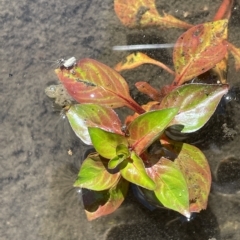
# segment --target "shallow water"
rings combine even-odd
[[[45,0],[37,1],[32,0],[10,1],[2,0],[0,7],[0,43],[1,79],[0,98],[1,104],[0,123],[0,200],[0,240],[29,239],[67,239],[71,240],[80,239],[175,239],[227,239],[238,240],[240,235],[240,198],[239,175],[235,172],[230,180],[226,177],[231,173],[232,159],[239,160],[240,103],[238,99],[231,102],[228,109],[227,126],[234,129],[237,133],[233,138],[224,138],[220,125],[215,137],[208,136],[210,140],[202,146],[211,166],[215,179],[207,210],[202,212],[190,222],[183,221],[178,214],[171,211],[161,210],[151,212],[138,203],[131,194],[121,208],[113,214],[91,222],[87,221],[81,204],[79,192],[72,188],[85,148],[71,131],[67,123],[59,119],[59,113],[53,111],[51,100],[45,94],[44,89],[51,84],[59,84],[50,61],[74,56],[78,59],[88,57],[96,59],[112,66],[129,53],[112,51],[112,47],[118,45],[160,43],[173,43],[182,31],[176,30],[168,31],[156,29],[130,30],[123,27],[114,14],[112,0],[64,1]],[[182,19],[187,15],[186,21],[196,24],[211,20],[221,1],[183,1],[156,1],[159,8],[163,8],[168,12]],[[169,74],[154,66],[145,66],[122,74],[131,84],[132,95],[139,100],[143,99],[133,87],[133,83],[143,79],[156,86],[168,83]],[[238,0],[235,6],[229,30],[230,41],[240,47],[240,4]],[[148,54],[167,64],[171,64],[171,48],[160,50],[148,50]],[[234,86],[239,80],[239,73],[235,71],[230,57],[229,82]],[[226,171],[221,167],[223,163],[227,164]],[[218,181],[224,178],[224,182]]]

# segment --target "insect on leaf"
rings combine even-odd
[[[132,109],[137,112],[142,113],[145,111],[133,100],[129,94],[129,90],[128,86],[126,82],[121,76],[121,75],[114,70],[104,64],[92,59],[81,59],[71,70],[65,69],[56,69],[55,71],[58,77],[68,92],[77,102],[82,103],[90,103],[101,104],[113,108],[121,107],[126,106]]]
[[[173,59],[176,75],[173,85],[180,85],[187,81],[192,79],[214,67],[214,66],[224,58],[227,52],[227,45],[224,40],[227,38],[228,20],[224,19],[226,20],[221,20],[198,25],[191,28],[181,35],[178,39],[174,48]]]
[[[180,20],[172,16],[165,13],[164,12],[161,16],[158,12],[155,5],[155,0],[114,0],[114,7],[116,14],[124,26],[131,27],[144,27],[155,26],[173,28],[173,27],[178,28],[182,28],[186,29],[193,26]]]

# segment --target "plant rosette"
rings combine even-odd
[[[129,182],[139,186],[148,197],[160,205],[178,212],[189,218],[192,212],[198,212],[206,208],[211,182],[210,170],[206,159],[202,152],[194,146],[184,143],[168,140],[164,133],[167,128],[177,126],[184,133],[194,132],[203,127],[215,111],[219,102],[228,89],[228,85],[187,84],[176,88],[165,96],[161,103],[155,103],[144,113],[135,115],[123,131],[122,124],[115,111],[108,106],[93,103],[75,104],[69,107],[66,113],[68,119],[73,130],[80,139],[87,144],[92,145],[97,152],[89,155],[83,162],[74,186],[91,190],[91,201],[83,201],[88,220],[112,213],[122,204],[128,192]],[[160,139],[158,153],[153,153],[148,149]],[[147,109],[144,105],[141,109]],[[168,152],[172,153],[170,157]]]
[[[193,26],[183,22],[167,14],[159,15],[155,7],[155,0],[143,1],[141,6],[135,1],[128,2],[120,0],[115,0],[114,5],[116,13],[122,23],[129,27],[136,27],[157,26],[185,28],[188,30],[179,37],[173,50],[173,57],[174,71],[162,63],[152,59],[141,53],[131,54],[127,58],[113,69],[95,60],[86,58],[74,63],[71,69],[64,67],[55,70],[56,74],[68,93],[78,103],[66,107],[66,115],[71,126],[76,135],[87,145],[92,145],[97,152],[89,154],[83,162],[74,186],[89,190],[91,197],[83,196],[84,208],[89,221],[111,213],[118,209],[126,197],[129,187],[129,183],[134,184],[150,202],[178,212],[188,218],[194,213],[206,209],[211,182],[211,174],[207,160],[201,150],[192,145],[167,138],[166,130],[173,129],[183,134],[195,132],[204,126],[214,113],[222,97],[228,90],[228,84],[187,84],[191,80],[212,69],[217,72],[222,73],[226,70],[227,50],[231,51],[238,63],[239,50],[227,42],[228,19],[230,15],[230,9],[225,7],[215,16],[214,21]],[[154,64],[166,70],[174,76],[172,84],[163,86],[160,91],[153,88],[146,82],[137,82],[136,86],[140,92],[146,94],[154,101],[141,106],[131,97],[127,82],[117,71],[138,67],[146,63]],[[134,116],[127,116],[124,127],[113,108],[126,107],[134,111]],[[138,17],[137,23],[135,15],[139,13],[139,6],[145,10]],[[219,77],[219,82],[225,83],[227,79]],[[222,12],[226,13],[228,17],[224,18]],[[154,150],[155,145],[159,146]]]

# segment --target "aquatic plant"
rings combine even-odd
[[[206,208],[211,184],[211,173],[206,157],[197,147],[184,142],[180,142],[170,138],[168,132],[176,131],[182,134],[195,132],[204,126],[214,113],[223,95],[227,93],[228,89],[226,82],[226,63],[228,50],[234,53],[237,65],[239,68],[239,50],[227,41],[228,20],[232,1],[223,2],[213,21],[193,26],[166,14],[160,16],[155,8],[154,1],[149,0],[135,1],[115,0],[115,10],[122,23],[129,27],[147,27],[152,26],[179,27],[188,29],[178,39],[173,50],[174,71],[164,64],[155,60],[140,52],[129,55],[126,59],[115,66],[115,70],[93,59],[82,59],[70,67],[62,66],[55,71],[59,79],[72,98],[81,104],[72,104],[65,106],[66,115],[73,130],[76,134],[85,144],[93,146],[96,152],[89,154],[83,162],[74,186],[91,190],[91,201],[87,200],[83,201],[88,220],[112,213],[121,205],[127,194],[129,187],[129,183],[137,185],[151,203],[174,210],[189,218],[193,212],[198,212]],[[174,78],[171,85],[161,86],[160,90],[154,88],[146,82],[135,83],[138,90],[148,95],[153,101],[149,101],[146,105],[141,106],[130,96],[128,84],[118,71],[134,68],[146,63],[155,64],[167,70]],[[193,79],[198,82],[198,77],[210,70],[216,72],[218,76],[218,80],[212,84],[202,81],[199,83],[191,83]],[[128,107],[134,112],[133,116],[128,116],[122,124],[114,108]]]

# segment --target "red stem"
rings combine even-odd
[[[213,21],[214,20],[215,21],[223,19],[229,19],[231,15],[231,9],[233,5],[234,0],[223,0],[223,1],[214,17]]]

